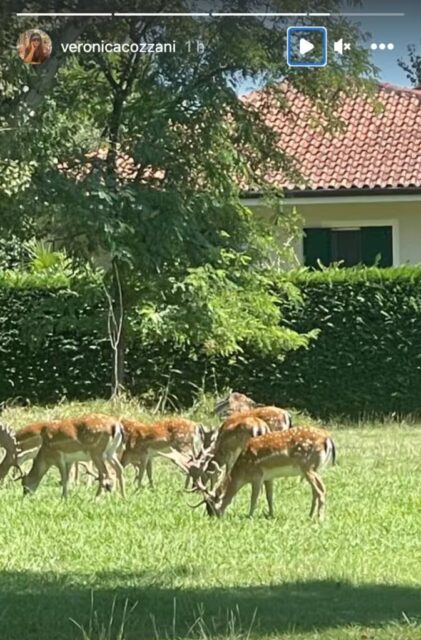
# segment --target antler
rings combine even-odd
[[[0,427],[0,447],[4,448],[9,455],[13,458],[13,463],[17,466],[18,446],[15,433],[13,429],[7,425],[2,424]]]
[[[188,474],[190,466],[191,459],[185,455],[173,448],[172,447],[170,453],[166,453],[157,451],[157,454],[174,462],[179,468],[183,470],[183,472]]]
[[[15,467],[18,471],[19,475],[12,480],[16,481],[19,481],[23,479],[25,475],[22,470],[20,466],[16,464]]]

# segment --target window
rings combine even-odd
[[[342,261],[345,268],[361,264],[368,266],[377,265],[381,267],[393,266],[392,230],[392,226],[366,226],[368,227],[310,228],[304,229],[304,262],[306,266],[318,268],[318,261],[327,266],[333,262]]]

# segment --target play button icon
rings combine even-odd
[[[307,40],[304,38],[300,38],[299,43],[299,49],[300,55],[304,55],[311,51],[315,48],[315,45],[311,42]]]
[[[327,29],[324,27],[309,27],[302,26],[298,27],[289,27],[287,31],[287,62],[290,67],[324,67],[327,63]]]

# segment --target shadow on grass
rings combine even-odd
[[[128,620],[124,640],[134,640],[158,638],[196,638],[199,634],[187,632],[199,615],[205,619],[208,638],[225,636],[230,611],[235,612],[236,625],[247,631],[252,623],[252,636],[258,638],[262,636],[290,631],[305,632],[352,625],[374,628],[392,622],[403,622],[403,613],[410,619],[421,619],[421,589],[396,585],[368,584],[360,586],[323,580],[237,588],[181,589],[158,586],[163,577],[136,573],[95,575],[96,584],[117,584],[117,588],[91,588],[81,584],[81,576],[1,572],[0,577],[0,636],[2,640],[69,640],[83,637],[71,619],[88,628],[90,619],[92,599],[95,616],[105,627],[108,623],[114,600],[116,600],[113,632],[105,637],[115,640],[125,601],[129,609],[136,604]],[[173,577],[184,573],[183,567],[179,567]],[[139,582],[141,586],[124,586]],[[92,637],[96,640],[100,636],[94,633]]]

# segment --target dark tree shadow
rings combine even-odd
[[[96,575],[96,583],[119,584],[118,588],[91,589],[73,581],[74,576],[44,574],[1,572],[0,577],[0,636],[2,640],[68,640],[83,637],[71,619],[88,628],[90,618],[92,597],[95,617],[106,627],[115,599],[114,628],[118,627],[126,600],[128,608],[136,605],[128,619],[125,639],[157,638],[171,637],[184,638],[200,611],[206,621],[208,637],[222,636],[227,627],[227,618],[230,611],[234,612],[239,626],[246,630],[253,621],[253,637],[286,632],[294,628],[297,632],[312,631],[355,625],[374,628],[393,622],[402,622],[403,611],[408,618],[421,620],[421,588],[381,584],[368,584],[361,586],[325,580],[277,584],[266,586],[200,589],[176,589],[160,586],[165,576],[137,573]],[[185,574],[186,568],[178,567],[173,576]],[[141,587],[126,586],[137,582],[142,583]],[[169,583],[169,575],[164,582]]]

